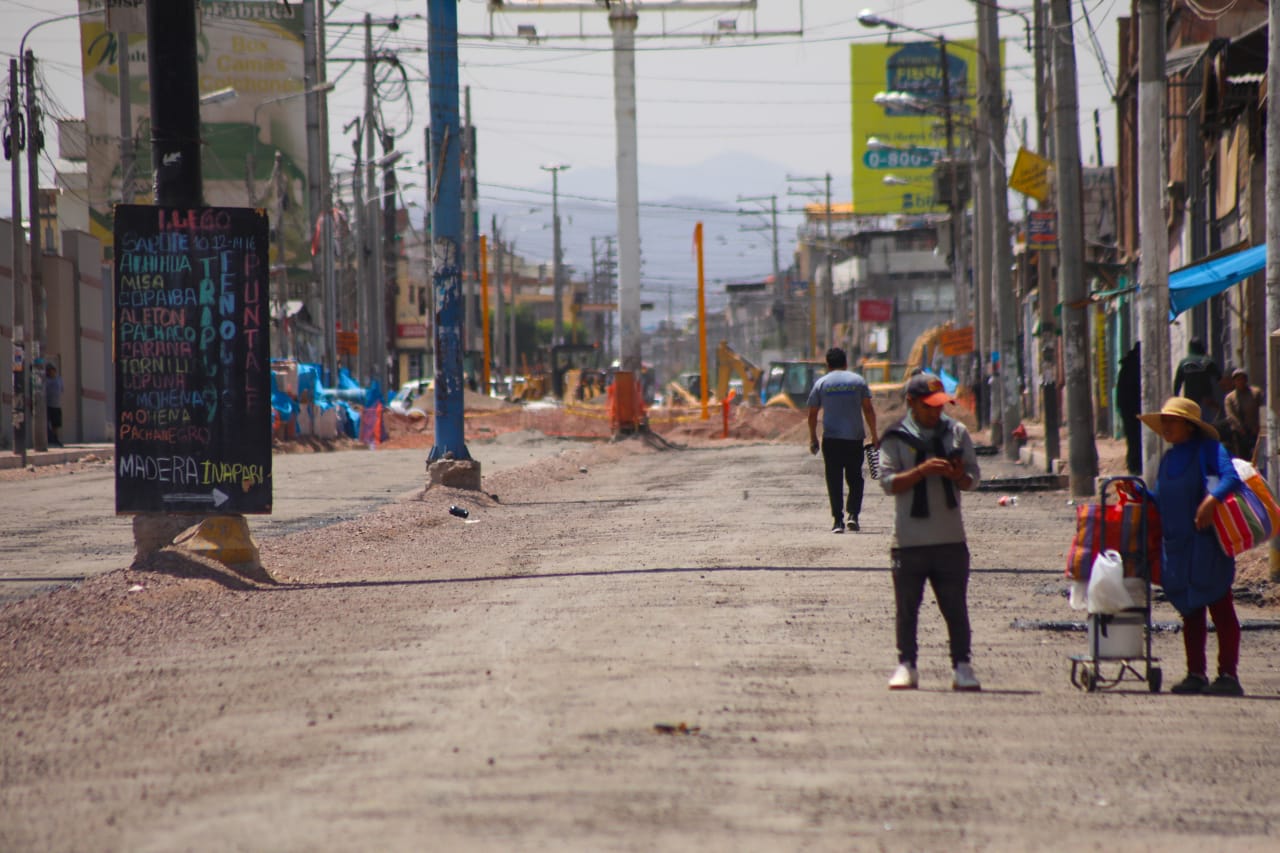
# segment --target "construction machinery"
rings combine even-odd
[[[716,391],[716,400],[723,401],[728,398],[732,378],[735,373],[742,383],[742,401],[752,405],[762,402],[760,395],[763,376],[763,370],[735,351],[727,342],[722,340],[717,349],[717,357],[718,373]]]
[[[795,360],[793,361],[772,361],[765,379],[762,398],[766,406],[781,406],[794,409],[802,409],[806,407],[809,394],[815,382],[826,370],[825,361],[809,360]]]

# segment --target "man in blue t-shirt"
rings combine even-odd
[[[869,430],[871,446],[879,447],[875,410],[871,401],[870,388],[863,377],[847,369],[847,356],[843,349],[836,347],[826,353],[827,373],[815,382],[807,402],[811,454],[822,450],[827,488],[834,522],[831,533],[843,533],[845,529],[844,514],[847,510],[849,529],[857,533],[864,488],[862,469],[864,446]],[[848,503],[844,505],[842,479],[848,482],[849,489]],[[817,432],[818,416],[821,410],[823,427],[821,444]]]

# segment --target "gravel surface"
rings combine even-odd
[[[245,580],[220,566],[172,553],[141,570],[116,570],[0,609],[0,850],[996,850],[1273,850],[1280,842],[1275,768],[1280,762],[1280,631],[1246,631],[1240,676],[1250,695],[1241,700],[1170,696],[1166,685],[1182,676],[1180,635],[1156,635],[1167,691],[1154,696],[1137,680],[1095,695],[1071,687],[1069,656],[1086,651],[1082,632],[1026,630],[1025,624],[1081,619],[1065,602],[1062,569],[1075,515],[1063,491],[1024,493],[1014,507],[1000,507],[995,492],[964,495],[975,569],[970,593],[980,694],[951,692],[944,629],[930,599],[921,614],[921,691],[901,694],[884,689],[894,660],[887,545],[892,506],[870,482],[861,534],[830,535],[819,462],[795,442],[590,443],[486,476],[481,494],[439,488],[405,497],[354,519],[261,542],[272,583]],[[1266,629],[1277,622],[1274,610],[1243,605],[1241,616]],[[1005,462],[983,459],[988,475],[1018,473]],[[1158,603],[1155,621],[1175,621],[1171,608]],[[451,504],[470,510],[466,520],[449,515]]]

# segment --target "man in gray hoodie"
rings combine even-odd
[[[891,556],[896,609],[896,631],[899,665],[888,683],[891,690],[914,689],[918,686],[917,655],[918,616],[926,581],[931,585],[948,630],[954,690],[976,691],[981,689],[970,662],[971,636],[967,605],[970,560],[961,511],[960,492],[977,488],[980,472],[972,440],[965,426],[942,412],[945,405],[954,401],[935,375],[921,374],[910,378],[905,388],[908,415],[881,434],[881,487],[896,500]]]

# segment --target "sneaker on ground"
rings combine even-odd
[[[889,681],[889,690],[901,690],[914,689],[918,688],[918,672],[916,667],[906,664],[900,664],[893,673]]]
[[[1243,696],[1244,692],[1242,686],[1236,677],[1228,674],[1221,674],[1210,684],[1205,687],[1202,691],[1206,694],[1225,696]]]
[[[1181,695],[1194,695],[1203,693],[1209,685],[1206,677],[1195,674],[1188,674],[1182,681],[1174,685],[1170,690],[1171,693]]]
[[[835,534],[843,534],[845,531],[845,527],[842,521],[836,520],[833,525],[831,532]]]
[[[960,691],[967,691],[972,692],[981,690],[981,685],[975,674],[971,665],[967,662],[957,664],[954,669],[953,676],[953,690]]]
[[[854,532],[860,532],[860,527],[858,517],[850,515],[847,524],[848,529]]]

